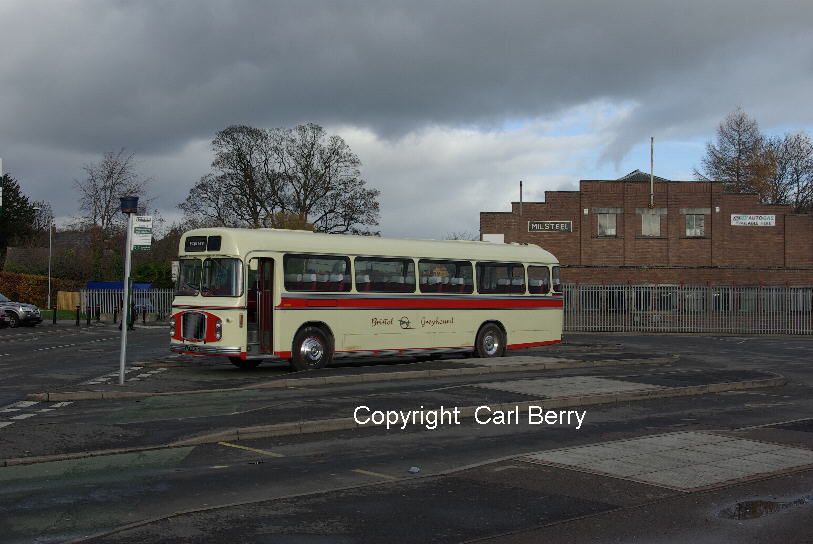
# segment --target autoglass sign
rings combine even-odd
[[[743,214],[731,214],[731,226],[746,226],[769,227],[777,226],[776,225],[775,215],[765,215]]]
[[[219,236],[190,236],[185,239],[184,249],[187,252],[220,251],[222,238]]]

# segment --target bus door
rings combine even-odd
[[[273,352],[273,311],[274,295],[273,291],[274,261],[270,258],[258,258],[251,261],[249,267],[247,306],[247,340],[249,353],[257,353],[268,354]]]
[[[273,352],[273,334],[272,336],[274,294],[273,289],[274,267],[274,260],[270,258],[260,258],[259,261],[257,299],[260,348],[260,353],[269,354]]]

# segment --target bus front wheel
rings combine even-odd
[[[329,364],[333,356],[333,351],[332,344],[328,335],[321,328],[310,326],[300,330],[295,337],[293,342],[291,364],[296,371],[311,370],[322,368]]]
[[[475,352],[477,357],[484,358],[500,357],[505,353],[505,336],[500,327],[493,323],[489,323],[482,326],[478,332],[475,343]]]

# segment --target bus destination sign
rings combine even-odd
[[[528,232],[572,232],[572,221],[528,221]]]

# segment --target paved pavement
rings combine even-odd
[[[45,351],[31,364],[40,369],[58,363],[66,376],[27,380],[15,355],[9,367],[19,391],[0,420],[14,423],[0,429],[0,458],[155,443],[226,427],[331,418],[362,402],[383,410],[485,403],[505,406],[563,398],[573,402],[588,395],[640,395],[633,399],[586,406],[585,424],[577,431],[576,422],[532,426],[526,419],[511,425],[464,423],[430,430],[412,425],[403,430],[370,428],[208,443],[0,468],[0,542],[179,542],[457,542],[480,539],[492,542],[723,542],[727,541],[808,542],[813,480],[809,457],[813,449],[813,343],[808,339],[774,339],[579,335],[570,346],[524,353],[523,361],[615,361],[607,366],[532,368],[501,373],[498,369],[471,375],[424,375],[358,384],[359,375],[419,370],[472,368],[472,360],[422,363],[359,361],[322,371],[323,384],[125,399],[50,402],[24,400],[26,394],[49,390],[118,389],[97,379],[109,373],[110,346],[89,358],[74,346]],[[279,364],[247,373],[209,357],[160,366],[165,354],[148,356],[164,344],[164,331],[141,331],[145,358],[157,361],[132,370],[126,390],[170,392],[184,386],[184,375],[194,384],[231,387],[292,378]],[[671,389],[764,378],[779,373],[789,380],[782,386],[660,398],[643,396]],[[349,378],[345,383],[327,383],[330,376]],[[753,510],[764,515],[744,519]],[[72,343],[54,338],[53,345]]]

